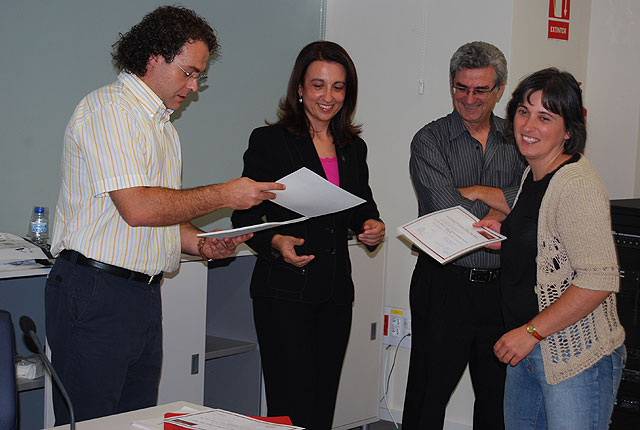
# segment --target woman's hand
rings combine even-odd
[[[380,243],[383,239],[385,235],[385,224],[382,222],[374,219],[370,219],[365,221],[363,225],[363,231],[358,235],[358,239],[363,243],[370,246],[374,246]]]
[[[495,219],[486,217],[473,224],[473,227],[487,227],[495,232],[500,233],[501,227],[501,223]],[[484,246],[487,248],[494,250],[500,250],[502,242],[495,242]]]
[[[514,366],[516,365],[531,352],[538,342],[536,338],[527,332],[526,327],[524,325],[506,333],[498,340],[494,346],[494,353],[499,361]]]
[[[284,260],[284,261],[297,267],[302,267],[306,265],[314,259],[315,255],[303,255],[299,256],[297,255],[294,247],[304,244],[304,239],[291,236],[287,236],[276,234],[272,239],[272,247],[280,252]]]

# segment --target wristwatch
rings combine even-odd
[[[537,340],[541,341],[545,339],[545,337],[541,336],[536,330],[535,326],[531,320],[526,327],[527,332],[537,339]]]

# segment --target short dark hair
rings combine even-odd
[[[323,61],[339,63],[344,69],[346,77],[346,92],[342,109],[330,120],[329,131],[336,145],[341,146],[347,145],[354,141],[361,132],[360,126],[354,125],[352,121],[357,101],[358,81],[355,65],[346,51],[337,43],[326,41],[316,41],[305,46],[297,56],[288,84],[286,96],[280,101],[278,117],[278,122],[290,133],[299,137],[308,135],[310,124],[304,110],[304,106],[298,102],[298,87],[304,84],[304,78],[308,68],[313,61]]]
[[[219,46],[214,31],[204,18],[200,17],[192,10],[179,6],[161,6],[146,15],[139,23],[135,25],[125,34],[120,34],[120,38],[113,46],[112,58],[115,67],[119,70],[124,70],[142,77],[146,74],[149,56],[162,55],[167,62],[172,62],[175,56],[179,54],[185,44],[192,41],[202,41],[207,44],[210,54],[217,53]]]
[[[532,94],[538,91],[542,92],[541,99],[545,109],[562,117],[567,131],[570,137],[564,143],[564,154],[571,155],[584,151],[587,135],[581,91],[578,81],[568,72],[552,67],[543,69],[523,78],[513,92],[510,100],[507,105],[507,118],[508,124],[507,133],[513,137],[513,125],[518,106],[526,100],[529,101]]]
[[[489,43],[481,41],[473,41],[465,44],[459,47],[453,55],[450,60],[449,70],[451,82],[455,80],[456,73],[463,69],[477,69],[489,67],[493,67],[495,74],[495,86],[498,87],[507,81],[507,63],[504,55],[500,49]]]

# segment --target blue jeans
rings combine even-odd
[[[607,430],[612,412],[626,357],[626,350],[623,344],[611,354],[602,358],[590,368],[556,385],[550,385],[546,382],[540,345],[536,345],[530,354],[514,367],[508,367],[505,389],[504,411],[505,415],[505,425],[507,430],[545,429],[556,430]]]

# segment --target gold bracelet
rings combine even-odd
[[[205,243],[206,239],[205,237],[200,237],[198,243],[198,251],[200,256],[206,261],[210,260],[205,256],[203,248]]]

